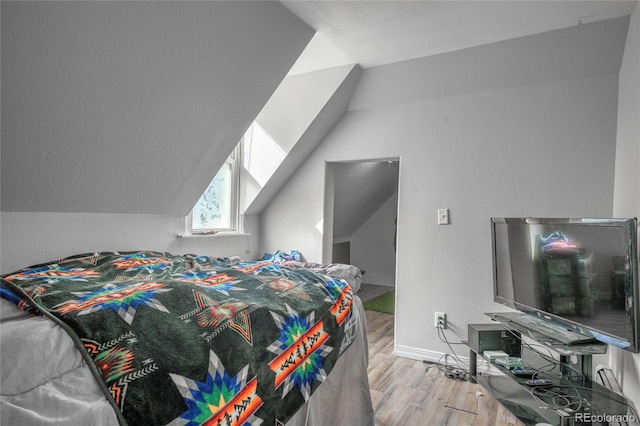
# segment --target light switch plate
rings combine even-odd
[[[449,224],[449,213],[448,209],[438,209],[438,224],[442,225],[446,224]]]

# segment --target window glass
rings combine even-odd
[[[247,182],[241,182],[240,168],[244,168],[251,177],[251,186],[255,181],[261,189],[268,181],[286,156],[285,152],[258,123],[254,121],[223,166],[218,172],[198,201],[186,221],[187,232],[198,234],[222,231],[235,231],[242,232],[241,208],[239,204],[241,200],[240,193],[247,190]]]
[[[192,230],[233,229],[233,220],[232,222],[234,193],[232,166],[231,162],[226,162],[216,175],[196,204],[193,210],[192,219]]]

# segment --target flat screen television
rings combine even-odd
[[[491,218],[492,232],[494,301],[602,342],[634,352],[640,352],[640,292],[638,276],[637,219],[537,218]]]

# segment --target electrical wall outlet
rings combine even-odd
[[[434,324],[435,328],[440,328],[445,329],[447,326],[446,318],[446,314],[442,312],[435,312],[435,322]]]

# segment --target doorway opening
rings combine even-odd
[[[326,169],[325,202],[323,242],[323,262],[328,263],[343,263],[355,265],[363,272],[362,286],[358,294],[364,302],[394,290],[396,282],[396,269],[397,249],[396,245],[397,225],[399,169],[400,163],[398,158],[342,162],[328,162]]]

